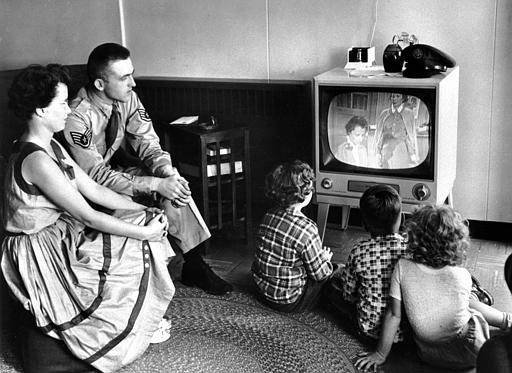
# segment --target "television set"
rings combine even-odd
[[[370,70],[369,74],[356,74],[352,71],[336,68],[314,77],[315,135],[314,143],[316,182],[316,202],[318,206],[318,224],[320,233],[323,238],[330,205],[342,206],[342,227],[347,227],[350,208],[359,206],[359,200],[364,191],[375,184],[387,184],[395,188],[401,195],[404,212],[411,212],[422,204],[451,203],[451,193],[456,173],[459,68],[457,66],[431,77],[418,79],[404,77],[400,74],[388,74],[383,71]]]

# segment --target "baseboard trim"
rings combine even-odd
[[[489,221],[469,220],[470,234],[472,238],[489,240],[496,241],[503,241],[512,242],[512,223],[499,222]]]

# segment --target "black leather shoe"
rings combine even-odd
[[[232,285],[227,282],[214,273],[208,264],[207,264],[202,260],[192,264],[185,261],[183,265],[181,282],[187,286],[197,286],[209,294],[216,295],[224,295],[230,293],[233,289]]]

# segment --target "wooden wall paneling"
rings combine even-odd
[[[264,196],[264,177],[276,164],[288,160],[299,158],[312,164],[313,134],[311,86],[310,81],[282,81],[270,82],[255,80],[245,81],[156,78],[138,78],[136,90],[154,122],[157,132],[163,140],[161,128],[180,116],[199,115],[201,120],[208,120],[210,115],[214,115],[222,126],[231,127],[246,126],[250,129],[253,203],[256,218],[269,206]]]

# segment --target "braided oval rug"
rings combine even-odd
[[[139,359],[119,371],[123,373],[156,373],[160,372],[195,373],[291,372],[335,372],[339,373],[356,372],[351,362],[359,351],[363,351],[364,347],[354,338],[345,332],[333,321],[318,310],[294,314],[281,313],[274,311],[258,302],[252,294],[238,291],[226,296],[217,296],[209,295],[198,289],[177,285],[176,293],[167,312],[172,321],[172,331],[170,340],[150,347]],[[12,345],[14,335],[3,335],[1,340],[2,350],[0,357],[0,372],[22,372],[21,365]]]
[[[364,349],[359,342],[344,332],[334,323],[317,312],[309,312],[290,314],[276,312],[259,303],[253,296],[246,293],[236,292],[224,297],[208,295],[198,289],[179,287],[169,309],[168,313],[172,321],[172,335],[170,340],[158,345],[152,345],[140,359],[123,369],[122,373],[157,372],[279,372],[356,372],[351,362],[356,354]]]

